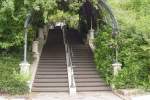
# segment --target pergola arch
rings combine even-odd
[[[118,32],[118,27],[117,20],[116,20],[114,15],[110,7],[107,3],[106,0],[98,0],[98,4],[97,4],[99,8],[99,11],[102,7],[109,15],[110,17],[112,24],[111,22],[112,30],[112,35],[115,36],[116,36],[116,35]],[[31,10],[27,15],[24,25],[25,32],[24,39],[24,62],[23,62],[26,66],[28,64],[27,57],[27,39],[28,35],[27,37],[28,33],[28,26],[32,23],[30,23],[32,18],[32,14],[33,10]],[[68,1],[66,0],[65,0],[63,1]],[[90,1],[88,0],[87,0],[85,1]]]

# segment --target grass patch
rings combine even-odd
[[[21,57],[19,53],[3,53],[1,54],[0,55],[0,93],[13,94],[23,94],[28,92],[28,87],[26,82],[27,80],[28,79],[23,76],[19,74],[19,69],[20,71],[19,64],[21,61],[20,59]]]

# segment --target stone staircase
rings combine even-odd
[[[111,88],[107,85],[106,84],[103,80],[99,74],[96,69],[96,65],[95,65],[93,60],[94,60],[92,51],[91,50],[89,46],[90,45],[87,45],[83,44],[82,40],[81,39],[78,34],[79,33],[73,32],[69,32],[68,34],[68,38],[72,47],[72,60],[74,67],[74,71],[76,84],[77,92],[83,92],[100,91],[111,91]]]
[[[63,38],[61,30],[51,30],[49,33],[47,42],[43,49],[40,59],[37,71],[33,85],[32,92],[69,92],[68,85],[67,67],[66,62],[65,48],[63,42]]]
[[[68,76],[67,69],[66,58],[65,47],[63,41],[63,35],[61,31],[62,30],[56,29],[49,31],[48,39],[46,44],[43,49],[40,59],[37,71],[33,85],[32,90],[32,92],[69,92]],[[99,74],[96,70],[96,66],[94,63],[93,59],[93,54],[89,46],[84,44],[83,43],[81,38],[80,35],[75,32],[69,31],[68,31],[67,35],[66,39],[67,38],[70,44],[72,53],[72,61],[74,68],[73,67],[74,73],[74,77],[75,79],[77,92],[85,92],[104,91],[111,91],[111,89],[103,80]]]
[[[109,86],[107,86],[105,82],[104,82],[99,74],[96,70],[96,65],[94,63],[93,59],[93,55],[89,47],[81,44],[76,44],[78,45],[72,45],[73,57],[72,56],[73,65],[75,66],[74,69],[76,84],[77,88],[77,92],[81,92],[98,91],[109,91],[111,90]]]

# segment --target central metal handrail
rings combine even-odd
[[[70,95],[76,94],[76,86],[74,76],[73,66],[74,68],[72,61],[72,56],[73,52],[72,54],[72,49],[70,45],[68,40],[66,38],[65,28],[64,27],[62,28],[63,34],[64,43],[65,47],[66,55],[66,60],[68,72],[68,77],[69,85]]]

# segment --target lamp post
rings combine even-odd
[[[114,76],[118,75],[118,73],[121,69],[122,64],[118,62],[116,62],[112,64],[113,68],[113,74]]]
[[[29,69],[30,65],[27,60],[27,47],[28,43],[27,45],[28,30],[29,23],[31,16],[31,11],[28,15],[26,20],[24,24],[25,33],[24,36],[24,58],[23,62],[22,62],[18,65],[20,65],[20,73],[24,75],[29,75]]]
[[[25,32],[24,41],[24,58],[23,62],[20,63],[20,73],[22,74],[29,75],[29,69],[30,65],[27,60],[27,40],[28,30],[29,29],[25,28]]]
[[[121,69],[122,65],[118,60],[118,49],[117,36],[115,36],[116,43],[115,46],[115,61],[112,65],[113,69],[113,74],[114,76],[118,75],[118,73]],[[112,35],[116,34],[117,33],[113,33]]]
[[[94,34],[95,30],[93,28],[92,16],[91,19],[91,29],[89,31],[88,38],[88,42],[92,50],[93,52],[95,48],[94,43]]]

